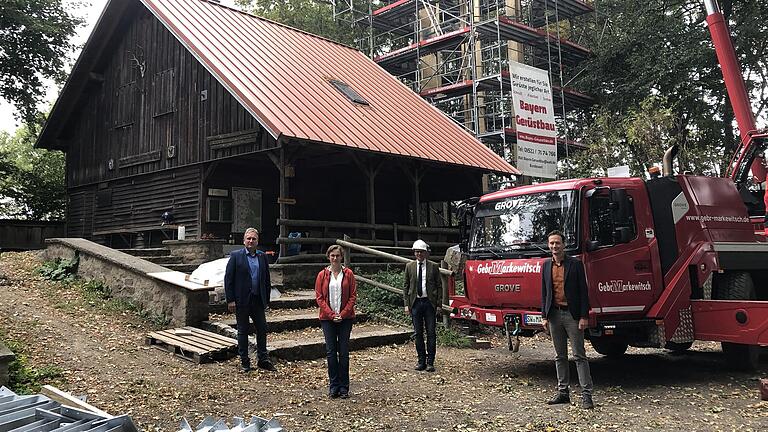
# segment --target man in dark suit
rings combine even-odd
[[[405,266],[405,283],[403,293],[405,308],[405,313],[411,315],[414,328],[416,349],[418,356],[417,371],[426,371],[431,372],[435,371],[434,363],[436,351],[436,311],[442,306],[442,286],[440,277],[439,266],[435,263],[428,260],[428,246],[423,240],[416,240],[412,247],[416,259]],[[426,348],[424,341],[424,330],[426,326]]]
[[[570,403],[568,354],[567,349],[569,339],[575,360],[579,381],[582,390],[582,407],[586,409],[594,408],[592,397],[592,382],[588,360],[585,353],[584,331],[588,326],[588,314],[589,308],[588,291],[583,264],[578,258],[566,256],[564,250],[564,235],[559,231],[551,231],[548,236],[548,245],[553,257],[546,260],[542,268],[542,314],[544,330],[551,335],[556,354],[555,362],[558,381],[558,392],[547,404]]]
[[[248,337],[251,318],[256,326],[258,367],[275,372],[276,368],[268,357],[266,337],[267,327],[265,312],[270,300],[271,284],[268,263],[265,254],[257,249],[259,233],[255,228],[248,228],[244,235],[244,248],[231,253],[225,272],[224,284],[229,313],[236,312],[238,348],[241,361],[241,372],[249,372],[251,368],[248,350]]]

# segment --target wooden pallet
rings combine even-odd
[[[184,359],[200,364],[220,360],[225,360],[237,356],[237,340],[192,327],[180,327],[182,328],[169,329],[150,333],[146,336],[145,343],[159,349],[171,352]]]

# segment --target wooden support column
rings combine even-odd
[[[279,195],[278,199],[279,211],[279,219],[289,219],[289,210],[288,205],[283,199],[289,197],[289,185],[287,175],[287,163],[285,143],[278,142],[277,154],[271,152],[266,154],[277,168],[279,173]],[[279,231],[278,236],[282,238],[286,238],[288,233],[288,227],[284,225],[279,225]],[[283,258],[286,254],[288,245],[284,243],[279,243],[279,256]]]
[[[420,195],[420,183],[423,177],[423,171],[420,164],[415,164],[402,166],[404,172],[414,186],[413,194],[413,198],[415,222],[414,226],[421,227]]]
[[[375,161],[370,159],[364,159],[352,152],[350,154],[353,160],[358,166],[366,177],[367,185],[366,197],[367,199],[367,210],[368,218],[367,222],[370,224],[376,224],[375,209],[375,180],[380,170],[384,160]],[[376,229],[371,229],[371,239],[376,240]]]

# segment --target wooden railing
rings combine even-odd
[[[403,247],[410,247],[413,241],[417,239],[425,240],[434,250],[443,250],[458,243],[459,228],[445,227],[420,227],[396,224],[375,224],[352,222],[328,221],[289,219],[277,219],[277,225],[288,228],[282,232],[305,232],[309,231],[310,235],[306,237],[290,238],[286,236],[279,236],[276,241],[280,246],[281,256],[285,256],[286,246],[292,244],[297,244],[311,246],[311,250],[317,253],[322,253],[327,246],[335,243],[337,238],[347,235],[355,244],[362,245],[398,248]]]
[[[337,239],[335,243],[341,246],[344,250],[345,266],[350,267],[352,264],[350,259],[352,250],[406,264],[414,260],[354,243],[348,240],[343,240]],[[443,320],[444,324],[448,325],[449,315],[453,310],[448,304],[448,294],[450,286],[454,281],[454,273],[448,269],[445,261],[441,260],[440,265],[443,305],[442,303]],[[356,280],[391,292],[403,296],[403,290],[368,278],[360,275],[355,275]]]

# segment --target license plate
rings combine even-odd
[[[541,325],[542,323],[542,318],[541,314],[525,314],[524,317],[524,323],[527,325]]]

